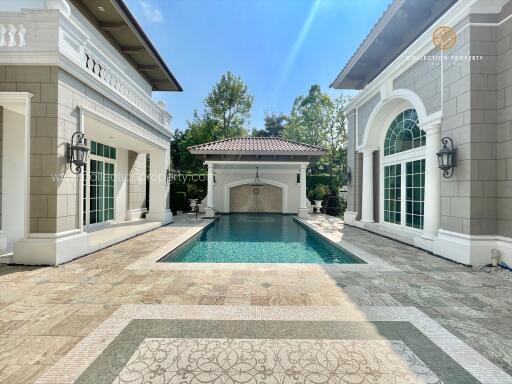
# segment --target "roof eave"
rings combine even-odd
[[[370,32],[359,46],[355,52],[333,82],[330,85],[331,88],[340,89],[361,89],[365,87],[360,84],[356,88],[339,87],[346,78],[346,77],[382,31],[389,21],[392,16],[398,11],[403,4],[405,0],[393,0],[386,10],[376,23]]]
[[[152,84],[153,90],[162,91],[183,91],[183,89],[164,61],[151,41],[123,1],[124,0],[111,0],[112,5],[116,8],[129,27],[137,36],[148,52],[153,58],[162,72],[166,75],[169,81],[174,87],[174,89],[155,88],[155,84]]]
[[[325,151],[321,150],[307,151],[256,151],[238,150],[234,151],[218,150],[205,150],[188,148],[190,153],[196,155],[238,155],[261,156],[279,156],[277,155],[286,156],[321,156],[325,154]]]

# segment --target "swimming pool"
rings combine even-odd
[[[304,263],[308,264],[363,263],[365,262],[341,248],[333,245],[298,223],[290,215],[272,214],[230,214],[221,216],[219,221],[213,223],[191,240],[162,258],[159,262],[190,263]]]

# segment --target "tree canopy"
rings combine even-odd
[[[251,131],[253,136],[262,137],[276,136],[325,148],[327,154],[310,165],[313,174],[324,174],[330,176],[332,188],[341,185],[341,176],[346,164],[346,153],[343,145],[347,139],[345,116],[343,110],[349,98],[342,95],[334,99],[322,91],[319,85],[313,84],[307,94],[296,97],[289,115],[273,112],[264,114],[264,129]],[[241,78],[227,71],[212,89],[204,101],[204,112],[195,111],[185,131],[176,131],[172,144],[172,157],[174,169],[184,172],[204,172],[204,167],[201,161],[190,154],[186,149],[190,146],[231,137],[244,136],[248,134],[247,125],[249,121],[253,98]]]
[[[249,92],[247,86],[240,77],[234,75],[228,71],[211,90],[204,101],[204,110],[201,114],[195,109],[192,119],[187,122],[188,128],[183,132],[176,130],[171,146],[172,153],[173,169],[185,172],[204,172],[204,167],[201,161],[187,151],[187,147],[220,139],[248,135],[245,126],[249,119],[253,100],[253,96]]]
[[[281,114],[276,114],[275,112],[271,112],[271,114],[266,113],[264,119],[264,129],[260,130],[253,130],[253,136],[258,137],[281,137],[288,119],[288,116]]]
[[[244,124],[250,119],[250,112],[253,101],[253,96],[249,94],[247,86],[239,77],[234,75],[230,72],[223,74],[220,80],[213,88],[204,101],[205,108],[204,117],[212,121],[217,129],[215,133],[218,138],[226,138],[248,134]]]

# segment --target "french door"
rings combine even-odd
[[[84,214],[83,219],[84,225],[94,225],[114,220],[115,216],[114,205],[114,201],[115,191],[114,193],[115,164],[116,152],[114,148],[92,141],[91,144],[91,155],[88,164],[84,170],[83,210]]]
[[[115,219],[114,218],[114,163],[91,159],[90,161],[89,192],[89,224],[95,224]]]
[[[385,222],[418,229],[423,229],[424,220],[425,166],[425,159],[417,159],[419,160],[405,161],[384,166],[384,206],[383,213]]]

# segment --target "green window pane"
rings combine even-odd
[[[406,225],[412,227],[421,229],[423,226],[424,204],[424,168],[425,160],[419,160],[415,161],[409,162],[406,165],[407,172],[406,179],[406,214],[407,216]],[[408,219],[410,215],[411,219]]]
[[[425,145],[425,132],[419,128],[417,114],[414,109],[409,109],[397,115],[390,125],[387,131],[384,143],[384,155],[386,156],[405,151]]]

